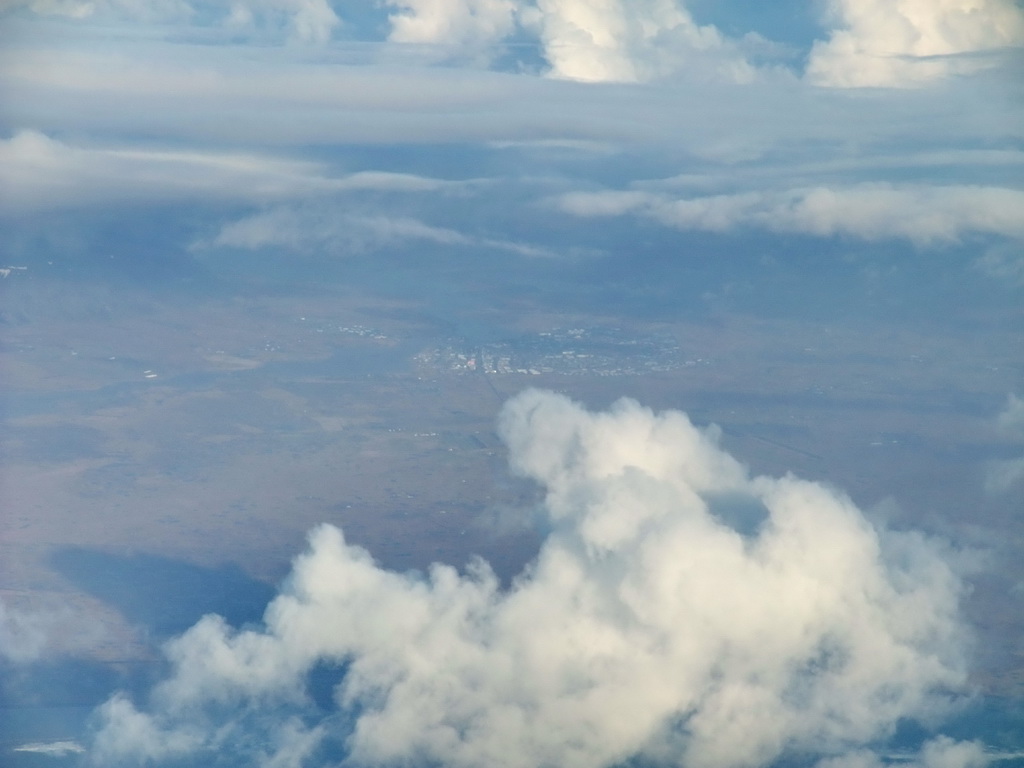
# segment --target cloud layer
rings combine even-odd
[[[627,399],[595,414],[560,395],[531,389],[508,402],[499,423],[515,471],[541,485],[550,532],[536,559],[507,590],[502,588],[486,563],[478,560],[463,571],[435,564],[426,575],[389,573],[330,525],[314,530],[285,587],[265,612],[264,627],[239,631],[210,615],[165,648],[173,670],[141,709],[121,695],[105,703],[91,756],[103,766],[215,753],[236,753],[242,762],[269,766],[314,764],[322,744],[334,739],[358,765],[437,764],[459,767],[606,766],[637,756],[700,768],[766,765],[784,753],[843,755],[843,765],[870,765],[871,755],[854,750],[889,735],[899,718],[939,718],[966,678],[963,632],[957,615],[961,586],[939,547],[919,535],[876,530],[846,497],[824,486],[790,477],[753,477],[717,444],[716,429],[698,429],[681,412],[654,413]],[[311,670],[325,663],[344,666],[331,713],[313,708],[304,685]],[[922,764],[964,766],[980,762],[977,748],[940,740]]]
[[[902,238],[920,245],[955,242],[970,232],[1024,239],[1024,191],[1008,188],[959,185],[941,186],[864,183],[845,187],[817,187],[775,191],[771,190],[674,199],[666,195],[636,191],[617,191],[567,194],[559,201],[563,210],[581,216],[612,216],[635,212],[677,229],[722,232],[749,226],[774,232],[791,232],[820,236],[846,235],[865,239]]]
[[[67,144],[35,131],[20,131],[8,140],[0,139],[0,167],[4,172],[0,184],[0,213],[58,208],[93,207],[111,203],[163,202],[181,200],[267,202],[282,199],[300,199],[349,192],[384,193],[417,193],[437,191],[454,183],[402,173],[366,172],[332,176],[323,165],[254,154],[156,149],[83,147]]]
[[[106,22],[127,20],[132,22],[193,24],[203,17],[212,17],[215,25],[236,34],[271,30],[282,35],[291,42],[321,44],[328,41],[341,22],[328,0],[214,0],[210,2],[190,2],[186,0],[0,0],[0,11],[24,8],[42,16],[61,16],[80,20],[96,18]]]

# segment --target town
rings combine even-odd
[[[596,327],[589,329],[580,328],[560,329],[521,336],[511,340],[473,347],[465,341],[452,340],[445,345],[428,349],[416,355],[415,361],[419,366],[434,371],[448,371],[458,373],[512,374],[540,375],[545,374],[615,376],[671,371],[690,366],[711,364],[706,358],[686,358],[674,336],[667,334],[656,334],[639,337],[617,328]]]

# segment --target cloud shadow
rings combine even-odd
[[[115,608],[130,621],[145,628],[158,640],[185,631],[207,613],[217,613],[236,627],[259,621],[267,604],[277,592],[272,586],[249,577],[236,565],[230,564],[215,568],[206,568],[182,561],[149,554],[118,555],[86,548],[70,547],[53,552],[50,559],[51,566],[81,589]]]

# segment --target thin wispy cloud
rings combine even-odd
[[[469,234],[447,227],[434,226],[413,217],[356,214],[345,212],[342,208],[320,205],[304,207],[276,207],[226,224],[213,239],[197,241],[193,247],[198,250],[225,248],[252,250],[279,248],[302,254],[346,255],[371,251],[408,242],[423,242],[450,247],[491,249],[528,257],[554,257],[555,253],[544,247]]]
[[[1011,458],[991,461],[986,465],[984,484],[985,490],[991,494],[1000,494],[1008,492],[1024,483],[1024,455]],[[1024,399],[1012,393],[1008,398],[1006,406],[999,414],[996,420],[996,427],[1005,436],[1016,442],[1024,443]]]
[[[73,146],[33,131],[22,131],[8,140],[0,140],[0,167],[4,171],[0,186],[0,211],[13,212],[69,207],[93,207],[114,202],[166,201],[188,199],[255,202],[352,192],[425,193],[453,187],[458,183],[406,174],[371,171],[334,175],[321,164],[262,155],[223,152]]]
[[[49,615],[22,611],[7,606],[4,602],[0,601],[0,659],[20,663],[34,661],[42,655],[49,643],[49,634],[54,623]]]
[[[28,665],[41,660],[49,660],[69,655],[84,655],[98,643],[107,638],[107,633],[99,622],[80,606],[72,606],[59,595],[51,594],[40,600],[0,598],[0,662],[16,665]]]

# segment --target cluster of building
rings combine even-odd
[[[316,333],[337,333],[368,338],[378,341],[386,341],[390,338],[380,330],[358,324],[345,326],[328,323],[326,324],[318,324],[312,329]],[[307,317],[300,317],[299,321],[307,322]]]
[[[456,341],[423,351],[415,357],[419,365],[433,370],[466,373],[539,375],[544,374],[613,376],[676,370],[689,365],[708,364],[704,359],[685,359],[675,338],[666,334],[638,337],[616,328],[572,328],[527,335],[512,340],[473,347],[464,342]]]

